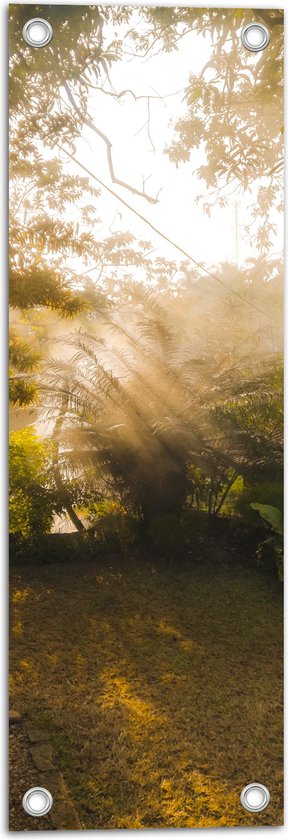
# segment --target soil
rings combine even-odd
[[[37,777],[37,772],[33,764],[29,749],[29,742],[24,730],[24,724],[17,724],[10,726],[9,741],[9,811],[9,824],[10,830],[15,831],[53,830],[49,814],[43,817],[33,817],[28,815],[25,811],[22,805],[22,799],[25,792],[29,789],[38,785],[39,781]]]

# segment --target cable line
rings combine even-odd
[[[231,293],[248,306],[276,323],[275,319],[255,304],[248,300],[239,293],[231,288],[222,280],[198,261],[193,258],[188,252],[172,240],[154,225],[143,215],[121,197],[112,189],[106,184],[87,167],[83,164],[73,155],[57,143],[58,148],[66,155],[87,174],[96,181],[109,193],[146,224],[159,236],[171,245],[208,276],[215,280],[231,294]]]

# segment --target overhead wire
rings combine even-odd
[[[167,235],[153,224],[150,220],[137,210],[96,175],[64,147],[57,143],[58,148],[90,177],[94,180],[111,195],[123,204],[128,210],[134,214],[160,237],[177,250],[205,274],[213,279],[217,282],[231,294],[235,296],[245,304],[270,320],[279,323],[276,319],[266,312],[261,308],[246,298],[234,289],[230,288],[220,277],[206,267]]]

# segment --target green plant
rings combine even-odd
[[[283,581],[283,515],[280,510],[271,505],[267,505],[256,502],[250,505],[252,509],[258,511],[261,517],[270,527],[274,533],[259,543],[257,550],[257,554],[260,559],[265,559],[265,552],[267,548],[271,549],[273,558],[278,572],[279,579]]]
[[[253,510],[252,504],[256,498],[261,505],[268,505],[281,510],[283,505],[283,483],[281,479],[281,474],[273,480],[268,481],[259,476],[259,479],[251,477],[250,481],[246,479],[240,493],[235,498],[235,512],[243,518],[246,522],[251,524],[255,523],[255,514]]]
[[[9,516],[10,533],[17,534],[27,537],[36,534],[49,532],[52,524],[53,513],[59,510],[59,502],[50,469],[51,462],[47,440],[41,440],[32,429],[28,429],[11,433],[9,444]]]
[[[159,551],[167,556],[174,556],[181,555],[185,548],[185,537],[182,525],[178,518],[172,514],[162,513],[152,519],[149,525],[148,532],[153,544]]]

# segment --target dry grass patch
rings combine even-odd
[[[26,714],[36,726],[50,729],[58,760],[86,828],[195,827],[282,824],[282,629],[280,585],[250,570],[229,567],[157,568],[150,562],[119,561],[95,566],[86,564],[17,567],[12,573],[11,632],[11,690],[13,706]],[[243,786],[254,780],[262,781],[271,790],[271,805],[262,815],[250,815],[241,808],[238,797]]]

